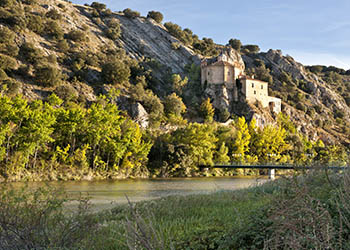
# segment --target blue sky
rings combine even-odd
[[[98,2],[105,3],[113,12],[129,8],[139,11],[145,17],[150,10],[156,10],[162,12],[164,16],[164,22],[171,21],[178,24],[183,28],[189,28],[200,37],[210,37],[217,43],[226,44],[230,38],[236,38],[241,40],[243,44],[258,44],[263,51],[270,49],[281,49],[284,54],[288,54],[304,64],[312,64],[333,65],[346,69],[350,69],[350,21],[348,17],[350,9],[350,0],[339,0],[335,1],[325,0],[247,0],[243,1],[231,0],[212,1],[206,0],[169,0],[165,1],[157,0],[98,0]],[[84,4],[94,2],[89,0],[73,0],[73,3]]]

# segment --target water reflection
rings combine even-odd
[[[151,179],[129,180],[124,180],[112,181],[108,180],[102,181],[78,181],[52,182],[46,183],[51,186],[61,187],[66,191],[73,196],[77,196],[81,193],[86,194],[91,198],[91,202],[98,207],[108,208],[114,205],[112,204],[120,204],[127,203],[126,195],[131,202],[135,202],[145,200],[149,200],[163,197],[171,195],[184,195],[204,193],[208,193],[220,190],[235,190],[256,185],[267,181],[266,179],[244,178],[220,177],[207,178],[186,178],[164,179]],[[32,188],[44,185],[44,183],[31,183],[27,185]],[[15,183],[13,187],[19,187],[25,185],[22,183]]]

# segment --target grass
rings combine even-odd
[[[88,223],[89,227],[81,230],[81,235],[74,234],[74,239],[79,238],[79,248],[84,249],[349,249],[350,221],[350,178],[348,173],[327,175],[324,171],[316,171],[303,176],[285,178],[256,187],[237,191],[220,191],[210,194],[165,197],[158,200],[148,201],[125,205],[117,205],[113,209],[84,216],[80,216],[79,223],[84,227],[84,220],[89,218]],[[49,246],[59,248],[52,240]],[[4,228],[0,223],[0,235]],[[51,233],[59,235],[59,231],[55,230]],[[80,214],[86,214],[84,209]],[[68,219],[72,221],[71,214]],[[0,215],[3,213],[0,207]]]

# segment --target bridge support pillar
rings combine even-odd
[[[269,179],[274,180],[275,178],[275,169],[269,169],[268,172]]]

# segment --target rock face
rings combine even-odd
[[[232,111],[233,97],[233,89],[228,86],[224,84],[211,84],[206,87],[205,92],[206,96],[210,98],[212,102],[213,107],[214,107],[219,110],[226,110],[231,112]]]
[[[289,97],[299,93],[306,97],[298,102],[304,106],[306,110],[313,110],[316,106],[318,110],[314,114],[302,112],[287,104],[285,99],[284,106],[284,112],[289,115],[292,121],[296,124],[298,129],[313,139],[322,138],[327,142],[336,143],[340,141],[348,143],[348,139],[342,136],[339,132],[339,127],[334,122],[333,117],[335,112],[342,112],[346,123],[350,122],[350,110],[342,96],[333,89],[325,82],[316,75],[307,71],[303,65],[297,62],[291,56],[283,56],[281,50],[269,50],[268,52],[251,55],[244,55],[243,58],[247,68],[255,68],[254,59],[261,59],[269,69],[273,79],[273,83],[268,86],[276,93],[285,91],[283,88],[283,83],[280,76],[284,73],[287,73],[295,83],[295,86],[290,86]],[[326,128],[321,128],[316,124],[315,120],[326,121],[333,121],[331,125]],[[303,82],[303,87],[297,84]]]
[[[118,19],[120,22],[122,30],[122,35],[120,39],[120,42],[130,56],[136,59],[149,58],[155,59],[163,65],[165,65],[171,69],[173,73],[178,73],[182,74],[186,65],[194,63],[196,64],[200,64],[200,56],[194,53],[192,50],[181,44],[179,40],[170,35],[162,24],[156,23],[153,19],[141,17],[135,18],[129,18],[125,17],[121,14],[115,14],[114,17]],[[176,43],[180,46],[176,49],[172,48],[174,43]]]
[[[146,128],[148,127],[149,121],[149,116],[147,112],[144,108],[139,102],[135,102],[129,98],[125,96],[118,96],[117,101],[118,107],[122,110],[126,111],[134,121],[136,121],[141,127]]]

